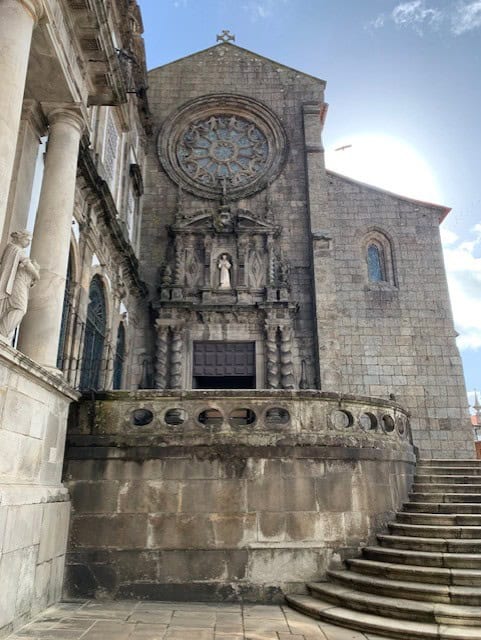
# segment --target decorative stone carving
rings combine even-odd
[[[293,371],[292,354],[292,330],[290,326],[281,326],[281,384],[283,389],[294,389],[295,387]]]
[[[11,240],[5,248],[0,264],[0,334],[10,340],[26,312],[30,288],[36,284],[40,277],[38,264],[27,257],[23,250],[30,244],[31,234],[26,231],[11,232]]]
[[[169,387],[172,389],[180,389],[182,386],[182,359],[183,337],[183,329],[178,327],[172,328],[170,374],[170,383]]]
[[[167,386],[168,360],[168,326],[159,326],[157,333],[156,369],[155,386],[158,389],[165,389]]]
[[[286,153],[286,137],[282,126],[276,115],[260,103],[250,98],[230,94],[208,95],[186,104],[167,120],[159,135],[158,146],[159,157],[165,169],[172,179],[187,190],[202,197],[219,200],[224,204],[264,188],[268,182],[277,176],[284,162]]]
[[[227,254],[223,253],[218,261],[217,266],[219,270],[219,289],[231,289],[231,279],[230,272],[232,265],[229,259]]]
[[[268,325],[266,328],[266,374],[267,388],[278,389],[280,386],[279,355],[277,340],[277,326]]]
[[[266,272],[264,243],[262,236],[254,236],[254,249],[250,252],[248,269],[249,279],[249,286],[258,289],[266,284]]]

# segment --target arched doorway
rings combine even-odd
[[[114,362],[113,377],[113,389],[118,390],[122,388],[122,382],[123,370],[125,355],[125,330],[124,323],[121,322],[118,328],[116,346],[116,350]]]
[[[98,389],[100,384],[100,374],[105,341],[106,325],[106,309],[105,298],[102,284],[99,276],[94,276],[91,282],[89,290],[89,301],[85,331],[80,384],[80,389]]]

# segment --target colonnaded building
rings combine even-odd
[[[0,369],[2,418],[0,428],[0,637],[64,596],[68,597],[279,601],[288,593],[294,606],[334,620],[338,607],[353,608],[351,624],[363,629],[355,611],[400,618],[397,637],[409,637],[409,619],[433,628],[439,623],[481,625],[479,607],[456,608],[463,594],[432,600],[432,593],[455,569],[431,570],[431,591],[404,590],[405,608],[388,609],[407,570],[424,586],[415,569],[427,559],[409,544],[409,535],[429,537],[433,559],[455,550],[458,564],[433,567],[474,567],[462,555],[473,548],[437,548],[432,524],[453,525],[438,503],[464,502],[446,499],[448,474],[471,467],[473,444],[462,371],[451,315],[439,233],[447,208],[398,196],[326,170],[321,136],[327,111],[323,81],[234,45],[226,31],[211,48],[146,73],[140,11],[135,0],[4,0],[0,5],[1,76],[0,111],[0,218],[4,250],[0,273]],[[417,523],[405,513],[387,536],[382,530],[408,497],[417,453],[426,460],[409,510],[426,511]],[[382,542],[348,571],[335,571],[381,533]],[[447,458],[445,476],[429,487],[441,464],[431,459]],[[381,574],[389,561],[391,583],[373,578]],[[478,486],[467,500],[476,515]],[[310,586],[311,596],[306,596],[306,581],[331,580]],[[465,605],[477,605],[477,588]],[[466,584],[480,584],[477,573]]]

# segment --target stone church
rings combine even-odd
[[[439,233],[448,208],[399,196],[326,170],[321,136],[327,114],[324,81],[234,45],[225,32],[215,46],[146,73],[140,9],[134,0],[5,0],[0,6],[0,40],[5,44],[0,69],[4,83],[0,99],[0,217],[3,257],[0,266],[0,406],[0,585],[11,585],[0,601],[0,638],[63,597],[279,601],[305,592],[305,582],[323,579],[377,536],[408,497],[417,459],[472,459],[474,454],[462,368],[455,340]],[[301,599],[292,606],[310,608]]]

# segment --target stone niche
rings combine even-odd
[[[323,579],[326,569],[357,553],[362,545],[369,543],[407,497],[415,463],[407,414],[394,402],[314,391],[258,390],[180,391],[106,392],[78,405],[69,431],[65,480],[71,493],[73,515],[67,564],[66,595],[76,597],[102,597],[177,600],[240,600],[266,602],[281,601],[284,593],[303,592],[306,581]]]

